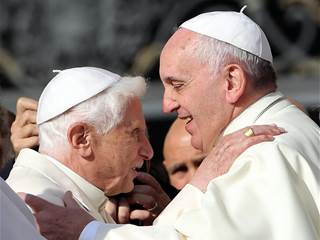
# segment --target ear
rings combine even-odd
[[[245,74],[243,70],[239,65],[235,64],[229,64],[231,65],[227,65],[224,69],[225,75],[226,82],[225,80],[225,85],[226,99],[229,103],[233,104],[236,103],[243,94],[245,90],[247,82],[247,79]]]
[[[67,135],[69,144],[70,144],[72,149],[78,152],[83,158],[88,159],[92,154],[93,153],[91,143],[92,139],[90,127],[85,123],[78,122],[73,124],[69,127]]]

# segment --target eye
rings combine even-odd
[[[173,169],[172,168],[171,174],[174,175],[186,173],[188,170],[187,166],[183,165],[179,165],[181,166],[178,166]]]
[[[183,83],[179,82],[174,82],[174,80],[171,84],[174,89],[177,90],[181,89],[183,87]]]
[[[197,168],[200,166],[205,157],[203,157],[199,159],[193,161],[194,166]]]
[[[134,137],[138,138],[139,137],[140,129],[138,128],[136,128],[132,130],[131,135]]]
[[[183,87],[185,82],[182,80],[181,80],[174,78],[169,77],[169,78],[166,79],[166,83],[171,86],[173,86],[171,87],[175,90],[179,90]]]

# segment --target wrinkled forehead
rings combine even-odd
[[[162,52],[161,56],[166,54],[170,54],[170,52],[176,52],[185,51],[189,49],[189,46],[193,46],[196,42],[199,37],[199,34],[184,28],[179,28],[170,38],[165,45],[162,51]]]
[[[160,60],[160,66],[159,71],[161,79],[164,80],[169,77],[174,77],[177,73],[177,68],[185,71],[189,69],[185,67],[190,63],[190,60],[194,59],[193,54],[193,50],[199,36],[195,33],[185,29],[179,29],[168,41],[163,49],[161,53]]]

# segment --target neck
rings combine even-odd
[[[230,122],[237,117],[246,109],[251,105],[257,101],[264,96],[277,90],[276,89],[275,87],[267,87],[269,88],[259,89],[248,89],[239,99],[234,106],[233,112],[232,114],[229,122]]]
[[[82,163],[83,161],[75,154],[71,151],[63,151],[65,152],[61,152],[54,154],[47,154],[52,157],[67,167],[80,176],[85,177],[84,174],[84,168]]]

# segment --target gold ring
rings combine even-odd
[[[246,137],[250,137],[255,136],[254,132],[252,128],[248,128],[244,133],[244,134]]]
[[[146,209],[151,212],[157,208],[158,206],[157,202],[155,202],[154,206],[152,208]]]

